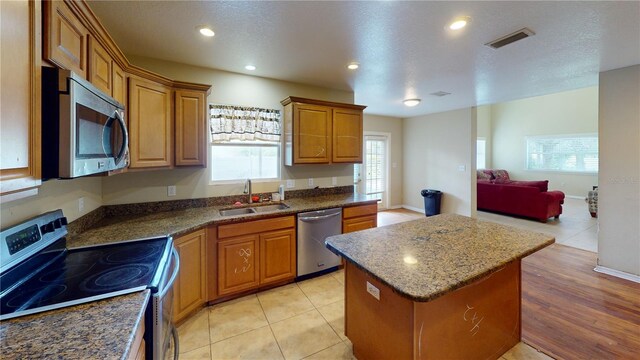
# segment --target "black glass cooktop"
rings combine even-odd
[[[111,244],[85,248],[67,250],[40,271],[24,274],[28,279],[2,295],[0,302],[0,310],[3,319],[82,303],[141,290],[146,288],[157,289],[164,262],[168,261],[172,244],[167,237]]]

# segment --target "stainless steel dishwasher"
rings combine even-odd
[[[298,214],[297,231],[298,231],[297,252],[297,276],[300,277],[336,267],[340,265],[341,259],[326,248],[324,241],[329,236],[341,234],[342,224],[342,208],[331,209],[301,213]]]

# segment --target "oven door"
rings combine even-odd
[[[177,332],[172,322],[173,312],[173,284],[178,274],[180,265],[179,255],[176,250],[172,246],[172,258],[161,281],[161,285],[157,293],[152,294],[153,311],[152,338],[152,342],[151,347],[147,346],[147,351],[151,350],[153,355],[147,358],[155,359],[176,359],[179,352],[179,341]],[[173,350],[173,354],[168,354],[169,349]]]
[[[128,152],[128,134],[124,114],[124,109],[114,100],[92,88],[92,85],[76,79],[69,79],[70,93],[62,97],[68,96],[70,101],[68,108],[61,107],[61,119],[70,118],[68,133],[61,129],[61,134],[68,134],[69,148],[68,157],[61,154],[60,165],[60,177],[76,177],[118,169],[128,166],[129,157]],[[64,145],[66,139],[60,142]]]

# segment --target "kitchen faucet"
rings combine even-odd
[[[248,193],[249,197],[249,201],[248,202],[249,204],[253,203],[252,196],[252,184],[250,179],[248,179],[245,181],[245,185],[243,193],[246,194]]]

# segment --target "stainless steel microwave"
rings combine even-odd
[[[124,168],[129,165],[128,134],[125,119],[125,106],[102,92],[86,80],[71,71],[47,67],[43,67],[42,78],[42,179],[63,178],[74,178]]]

